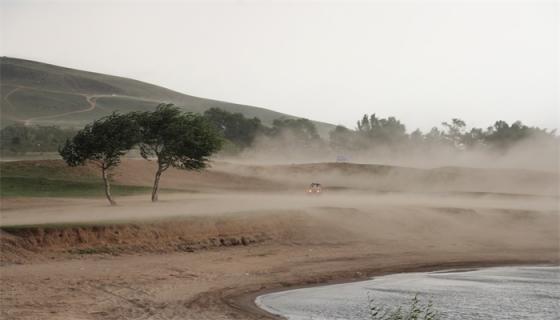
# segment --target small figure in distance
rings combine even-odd
[[[312,195],[317,195],[321,194],[322,190],[322,187],[320,183],[311,183],[308,189],[307,190],[307,194]]]

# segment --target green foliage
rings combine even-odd
[[[11,125],[0,130],[0,145],[2,154],[24,154],[28,152],[56,152],[61,145],[68,139],[75,135],[76,130],[72,129],[64,129],[54,126],[35,126]]]
[[[263,132],[264,128],[261,122],[261,120],[255,117],[250,119],[245,117],[242,113],[233,113],[217,108],[212,108],[204,112],[204,116],[214,127],[218,131],[223,135],[223,137],[237,146],[241,149],[250,146],[253,142],[258,134]]]
[[[357,124],[357,132],[362,136],[366,137],[375,143],[388,144],[399,142],[406,138],[406,126],[403,124],[394,117],[384,118],[378,118],[374,113],[368,118],[367,113]]]
[[[454,145],[458,145],[462,143],[466,128],[466,123],[462,120],[453,117],[451,123],[445,122],[442,123],[445,129],[443,136],[451,141]]]
[[[122,115],[114,113],[109,116],[99,119],[88,125],[77,133],[71,140],[67,140],[64,146],[59,151],[60,155],[69,166],[77,166],[85,164],[86,160],[94,163],[101,169],[104,182],[106,196],[111,205],[117,204],[112,198],[108,172],[120,163],[120,158],[134,146],[138,141],[139,137],[139,127],[132,114]]]
[[[347,128],[343,126],[339,125],[334,130],[329,133],[329,137],[330,141],[332,147],[336,149],[341,148],[343,148],[351,144],[353,139],[353,132]]]
[[[209,161],[209,156],[221,148],[223,141],[219,133],[207,119],[197,114],[183,112],[172,104],[161,104],[152,112],[132,114],[140,128],[140,152],[142,157],[148,160],[152,157],[156,157],[158,166],[155,177],[152,193],[152,201],[158,201],[159,181],[162,173],[170,167],[191,170],[199,170],[205,168]]]
[[[404,125],[394,117],[384,118],[379,118],[373,113],[370,117],[366,114],[357,122],[357,126],[355,130],[351,130],[341,126],[336,127],[329,135],[331,147],[340,152],[365,149],[373,147],[382,146],[389,147],[396,146],[406,141],[408,137],[406,133],[406,129]]]
[[[293,143],[296,142],[304,146],[308,146],[321,140],[316,127],[314,123],[306,119],[300,119],[284,118],[273,120],[273,127],[267,127],[257,118],[247,118],[240,113],[233,113],[215,108],[207,110],[203,116],[221,133],[225,140],[236,146],[235,148],[226,143],[225,148],[231,151],[237,150],[239,151],[251,146],[257,137],[261,135],[271,138],[279,138],[288,140]]]
[[[485,130],[478,128],[473,128],[467,132],[467,127],[465,122],[459,119],[452,119],[451,123],[443,122],[445,130],[441,132],[440,137],[447,140],[453,145],[460,148],[467,148],[479,145],[488,147],[495,150],[505,150],[512,146],[516,143],[531,138],[546,138],[550,139],[555,137],[555,131],[549,131],[545,129],[541,129],[536,127],[528,127],[519,121],[515,122],[511,125],[504,121],[497,121],[493,126],[489,127]]]
[[[492,146],[503,149],[509,147],[514,143],[530,137],[549,137],[554,136],[556,130],[550,131],[536,127],[528,127],[519,121],[515,122],[511,125],[504,121],[497,121],[493,126],[488,128],[483,137],[484,142]]]
[[[109,169],[117,166],[120,162],[120,158],[138,142],[139,134],[138,126],[131,115],[121,115],[113,112],[113,114],[95,121],[91,124],[86,125],[86,127],[78,132],[71,140],[67,140],[63,147],[58,151],[68,165],[73,166],[83,165],[88,160],[94,162],[103,169]]]
[[[56,124],[66,126],[82,127],[92,121],[115,111],[122,113],[134,111],[152,111],[159,103],[166,102],[181,106],[183,111],[201,113],[211,108],[219,108],[236,113],[241,113],[250,118],[257,117],[265,124],[271,125],[273,120],[287,115],[267,109],[191,96],[140,81],[96,73],[87,72],[33,61],[4,57],[0,57],[0,73],[2,77],[0,92],[2,96],[2,108],[0,108],[0,122],[2,126],[12,123],[16,120],[39,116],[49,116],[39,120],[43,124]],[[63,112],[82,110],[89,107],[84,95],[95,98],[98,106],[90,111],[63,115]],[[335,127],[326,123],[313,122],[323,134]],[[18,90],[10,94],[16,87]]]
[[[55,114],[61,114],[87,108],[88,107],[88,103],[84,96],[78,95],[71,93],[64,93],[46,92],[38,90],[32,90],[28,89],[22,90],[21,89],[11,94],[8,101],[11,105],[16,107],[12,114],[21,119],[25,119],[35,117],[49,116]]]
[[[550,131],[536,127],[529,127],[518,121],[510,125],[504,121],[498,121],[492,126],[485,130],[478,128],[467,129],[467,125],[463,120],[455,118],[448,122],[442,122],[443,130],[435,127],[425,134],[418,129],[407,135],[405,126],[392,116],[386,119],[378,118],[374,114],[369,117],[365,115],[357,123],[356,130],[350,130],[340,126],[336,127],[330,134],[331,146],[336,149],[353,150],[381,145],[391,147],[422,146],[427,147],[439,145],[462,150],[479,146],[490,150],[503,151],[513,146],[515,143],[533,138],[538,138],[550,141],[557,139],[555,130]]]
[[[297,139],[303,142],[309,142],[316,141],[320,139],[320,137],[315,126],[311,121],[307,119],[300,118],[298,119],[277,119],[273,121],[273,126],[269,132],[269,135],[273,136],[277,136],[283,133],[288,132],[294,136]]]
[[[103,184],[99,182],[51,179],[36,177],[7,177],[3,175],[0,178],[0,183],[2,186],[0,193],[0,197],[99,197],[104,196],[103,188]],[[142,186],[113,185],[112,190],[115,195],[129,195],[150,193],[151,188]]]
[[[10,161],[0,162],[0,172],[2,177],[42,178],[60,180],[67,180],[87,182],[97,181],[98,177],[93,171],[86,168],[68,168],[64,162],[60,162],[56,160],[44,160],[39,162],[33,161]]]
[[[159,166],[165,170],[171,166],[182,169],[202,169],[207,166],[210,155],[219,150],[222,144],[219,134],[207,120],[198,114],[184,112],[171,104],[161,104],[152,112],[138,113],[134,115],[140,128],[140,153],[146,159],[156,156]]]
[[[121,114],[125,114],[130,112],[147,111],[153,110],[160,102],[132,97],[110,96],[98,96],[93,99],[96,106],[94,109],[87,112],[83,112],[68,114],[63,116],[55,117],[59,123],[64,123],[69,126],[82,127],[89,123],[94,119],[98,119],[109,115],[116,111]],[[47,119],[41,119],[40,122],[45,122]],[[84,107],[80,107],[82,110]]]
[[[421,303],[417,295],[412,298],[412,300],[409,307],[399,307],[395,309],[391,309],[384,306],[378,306],[370,296],[369,301],[370,320],[439,320],[440,318],[439,314],[434,310],[431,302],[424,304]]]

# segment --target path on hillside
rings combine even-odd
[[[95,97],[88,95],[81,95],[79,96],[83,96],[86,100],[88,104],[88,108],[68,112],[57,114],[52,115],[35,117],[24,120],[24,125],[28,126],[29,125],[33,122],[39,120],[49,119],[54,118],[80,113],[91,111],[95,109],[96,107],[96,97]]]
[[[13,109],[15,109],[11,103],[8,99],[10,95],[11,95],[17,91],[21,89],[21,87],[17,87],[13,89],[8,93],[6,95],[4,98],[5,102],[6,100],[7,105],[11,110],[16,111]]]
[[[23,86],[17,86],[5,96],[4,99],[12,111],[16,111],[15,106],[8,100],[9,96],[19,90],[24,89],[47,92],[69,95],[72,95],[84,97],[88,104],[86,108],[57,114],[42,116],[34,117],[26,119],[17,119],[21,122],[26,126],[38,121],[39,120],[51,119],[70,115],[92,111],[97,107],[96,103],[98,98],[124,98],[134,100],[146,101],[150,102],[161,103],[160,101],[153,100],[144,98],[113,94],[94,94],[74,93],[62,91],[55,90],[43,89],[33,87]]]
[[[8,99],[10,95],[11,95],[22,88],[20,87],[16,87],[6,94],[6,96],[2,99],[6,102],[6,106],[13,112],[15,112],[15,108],[12,104]],[[21,120],[15,117],[8,117],[12,119],[12,120],[19,121]]]

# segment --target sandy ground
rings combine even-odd
[[[197,193],[168,193],[162,195],[162,202],[155,204],[140,196],[121,198],[117,208],[107,207],[102,199],[77,200],[65,199],[3,199],[2,220],[1,313],[2,319],[263,319],[271,317],[254,306],[253,299],[260,292],[335,281],[354,280],[385,273],[471,266],[535,263],[560,263],[558,197],[550,195],[550,180],[539,173],[527,180],[529,173],[522,173],[523,178],[532,184],[516,194],[513,186],[503,181],[493,181],[491,193],[486,185],[466,184],[462,182],[449,185],[445,192],[412,188],[390,192],[362,184],[352,185],[358,178],[349,172],[335,174],[347,177],[340,188],[329,190],[319,197],[304,196],[300,190],[283,180],[285,173],[274,179],[261,172],[262,168],[248,168],[243,179],[230,171],[208,173],[214,183],[227,178],[228,189],[208,189],[209,183]],[[258,187],[234,188],[244,184],[245,179],[259,179]],[[191,185],[175,175],[176,185]],[[13,226],[30,224],[52,224],[48,226]],[[539,183],[543,183],[542,193],[527,191],[539,189]],[[126,179],[126,171],[119,178]]]

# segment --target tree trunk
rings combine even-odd
[[[111,195],[110,180],[109,182],[108,171],[107,173],[108,169],[106,168],[102,168],[102,175],[104,182],[105,190],[105,194],[111,206],[117,205],[116,204]]]
[[[163,174],[164,169],[160,166],[158,166],[158,169],[156,173],[153,187],[152,194],[152,202],[156,202],[158,201],[159,183],[162,172]]]

